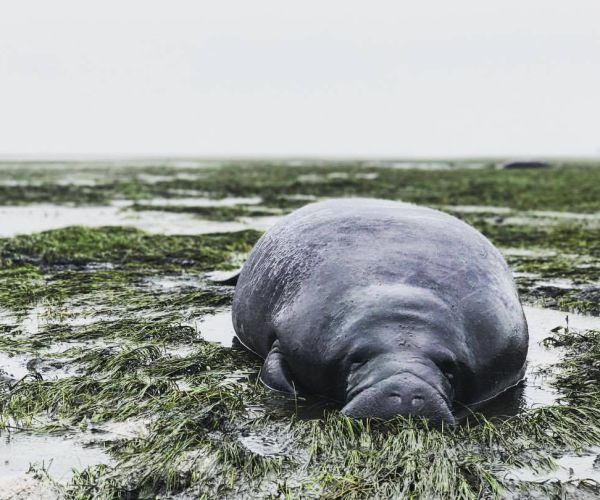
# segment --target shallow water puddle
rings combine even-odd
[[[301,201],[312,202],[317,201],[320,199],[324,199],[326,198],[321,198],[311,194],[282,194],[278,196],[282,199],[294,201]]]
[[[137,228],[153,234],[177,235],[193,235],[220,232],[232,232],[251,229],[264,231],[280,220],[280,216],[243,217],[236,221],[215,221],[203,219],[191,213],[174,213],[162,211],[137,211],[127,210],[127,204],[116,203],[110,206],[88,207],[77,207],[47,204],[20,206],[0,206],[0,237],[11,237],[21,234],[27,234],[78,225],[91,227],[114,226],[128,226]]]
[[[600,480],[600,447],[594,447],[582,455],[568,454],[556,459],[557,466],[557,470],[548,472],[544,472],[538,473],[530,469],[521,469],[513,471],[509,474],[509,478],[527,481],[563,481],[591,479],[596,481]]]
[[[89,325],[97,322],[115,320],[117,316],[102,314],[97,314],[89,316],[79,314],[74,310],[69,311],[74,315],[67,318],[62,317],[58,319],[50,314],[49,310],[42,306],[35,306],[24,317],[20,318],[7,311],[0,311],[0,324],[7,325],[14,325],[18,332],[14,339],[14,352],[9,348],[9,352],[0,352],[0,376],[4,375],[10,379],[17,381],[28,375],[40,377],[44,380],[56,380],[75,375],[79,367],[57,359],[53,356],[72,349],[88,349],[112,345],[100,339],[89,341],[56,342],[46,347],[39,348],[34,352],[20,352],[18,345],[19,340],[26,340],[39,333],[42,327],[49,324],[60,324],[65,326],[80,326]]]
[[[428,171],[445,170],[449,170],[453,168],[451,163],[445,162],[430,162],[398,161],[382,160],[380,161],[371,161],[365,162],[365,166],[396,169],[403,170],[423,170]],[[477,165],[470,168],[482,168],[486,164],[461,164],[461,167],[468,168],[468,165]]]
[[[535,210],[525,212],[533,217],[550,218],[563,219],[570,220],[594,222],[600,222],[600,212],[592,213],[561,212],[557,211],[544,211]]]
[[[248,217],[240,217],[239,219],[241,223],[245,225],[244,229],[254,229],[260,231],[265,231],[269,229],[279,222],[284,216],[282,215],[268,215],[270,216]]]
[[[148,435],[150,426],[153,420],[149,418],[143,419],[136,419],[132,418],[121,422],[115,421],[109,421],[97,424],[88,421],[85,433],[77,437],[77,442],[83,445],[98,445],[102,443],[107,443],[125,439],[131,439],[144,437]]]
[[[155,184],[163,182],[171,182],[175,180],[185,180],[194,181],[202,178],[206,176],[204,173],[190,174],[184,172],[181,172],[170,175],[162,175],[156,174],[140,173],[136,175],[136,181],[147,184]]]
[[[500,251],[505,256],[524,257],[539,258],[550,257],[554,257],[557,255],[557,251],[542,249],[515,248],[514,248],[501,248]]]
[[[569,222],[574,222],[592,228],[597,228],[600,224],[600,215],[594,214],[561,213],[560,216],[553,212],[523,212],[523,213],[506,216],[498,220],[494,218],[485,218],[486,222],[492,225],[496,224],[539,227],[544,226],[553,226],[562,225]]]
[[[54,500],[63,496],[59,489],[47,479],[34,473],[7,476],[0,476],[0,492],[3,500],[21,500],[25,499],[46,500]]]
[[[259,434],[254,432],[244,431],[238,437],[239,442],[251,452],[264,457],[289,456],[292,454],[291,443],[286,441],[279,436],[274,435],[270,436],[263,433]]]
[[[525,306],[524,310],[527,320],[529,328],[530,336],[539,337],[545,333],[545,337],[549,336],[550,330],[558,326],[563,326],[583,330],[600,329],[600,317],[588,316],[550,309]]]
[[[378,178],[379,174],[375,172],[368,172],[366,173],[358,173],[354,175],[354,178],[357,179],[374,180]]]
[[[544,370],[560,362],[562,351],[557,348],[547,348],[542,345],[542,341],[551,335],[551,330],[557,327],[567,327],[584,330],[589,329],[600,329],[600,318],[569,313],[555,310],[525,306],[524,310],[529,329],[529,343],[528,364],[523,395],[525,406],[530,407],[546,406],[555,403],[560,394],[550,383],[551,375]]]
[[[356,179],[371,180],[377,179],[379,174],[374,172],[359,173],[353,174],[346,172],[331,172],[326,174],[316,173],[311,173],[300,175],[296,178],[298,182],[310,184],[313,183],[319,183],[328,180]]]
[[[600,317],[595,317],[573,314],[555,310],[530,307],[526,306],[524,309],[528,324],[530,337],[529,346],[527,374],[523,394],[524,406],[531,408],[555,404],[560,395],[556,388],[551,385],[552,374],[550,368],[561,360],[562,350],[557,348],[546,348],[540,343],[551,334],[551,330],[557,327],[566,327],[583,330],[592,329],[600,329]],[[564,481],[589,479],[600,480],[600,469],[598,465],[600,453],[600,448],[593,448],[584,452],[580,455],[568,454],[556,459],[558,467],[556,471],[537,473],[530,469],[514,469],[508,473],[509,478],[527,481],[550,481],[559,480]]]
[[[557,224],[571,221],[593,227],[596,227],[600,222],[600,213],[583,213],[533,210],[521,211],[506,207],[470,205],[444,205],[439,208],[445,211],[467,214],[490,214],[502,216],[502,224],[527,225],[537,226]],[[486,220],[493,225],[498,221],[494,218],[490,218]]]
[[[39,377],[41,376],[44,380],[56,380],[73,375],[75,367],[69,365],[62,362],[30,354],[17,354],[9,355],[0,351],[0,376],[5,375],[17,381],[28,375]]]
[[[508,207],[482,206],[475,205],[445,205],[439,208],[443,210],[460,213],[471,214],[489,214],[504,215],[512,213],[512,209]]]
[[[111,462],[103,448],[96,446],[85,446],[72,438],[63,436],[45,435],[22,432],[12,432],[0,431],[0,477],[19,476],[24,475],[29,469],[32,464],[43,466],[52,478],[61,482],[69,480],[73,474],[72,468],[81,470],[91,465]]]
[[[197,207],[229,207],[239,205],[257,205],[263,200],[259,197],[231,197],[216,199],[201,197],[197,197],[183,198],[156,198],[141,202],[145,205],[158,206],[174,206]]]
[[[29,360],[29,355],[18,354],[10,355],[0,351],[0,376],[4,375],[18,381],[30,373],[26,365]]]
[[[216,342],[227,347],[231,347],[235,334],[233,327],[231,313],[231,309],[226,309],[217,311],[213,314],[208,314],[199,319],[194,320],[190,323],[200,334],[206,340]]]
[[[167,275],[165,276],[157,276],[144,279],[142,283],[144,285],[160,291],[171,291],[179,289],[197,289],[202,287],[203,285],[196,275]]]
[[[0,227],[0,237],[12,237],[19,234],[27,234],[76,225],[86,225],[92,227],[122,224],[123,220],[118,214],[120,209],[111,206],[95,207],[74,207],[46,204],[17,206],[0,206],[0,219],[2,223]]]
[[[30,309],[26,316],[21,323],[21,329],[29,335],[34,335],[39,332],[40,326],[47,314],[47,310],[43,307],[39,306],[35,306]]]

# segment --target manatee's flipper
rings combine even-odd
[[[216,285],[227,286],[236,286],[241,272],[240,270],[234,272],[234,274],[225,277],[221,277],[223,273],[219,273],[219,277],[214,277],[208,276],[208,280],[212,283]]]
[[[277,339],[273,344],[271,349],[266,358],[260,372],[260,380],[269,388],[282,392],[293,394],[296,390],[290,374],[289,368],[279,348],[279,342]]]

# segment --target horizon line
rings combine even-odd
[[[125,153],[103,154],[99,153],[73,154],[58,153],[54,154],[0,154],[0,163],[13,162],[70,162],[87,161],[91,162],[114,161],[232,161],[263,161],[267,160],[290,161],[414,161],[418,162],[435,161],[494,161],[510,159],[526,160],[547,160],[562,161],[567,160],[590,161],[600,161],[600,153],[584,155],[514,154],[478,155],[450,155],[446,156],[440,155],[427,156],[423,155],[348,155],[338,154],[334,155],[320,154],[218,154],[214,155],[170,153],[160,154],[129,154]]]

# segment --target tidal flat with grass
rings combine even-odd
[[[277,498],[281,497],[506,498],[598,498],[600,488],[600,164],[560,161],[547,170],[498,170],[491,161],[224,161],[163,160],[159,161],[0,163],[0,498],[21,498],[41,492],[48,498]],[[386,423],[352,421],[339,415],[334,404],[310,398],[287,398],[265,390],[256,378],[262,362],[236,344],[228,317],[233,288],[216,284],[213,279],[238,269],[262,232],[295,208],[319,199],[350,196],[377,197],[425,204],[453,214],[478,228],[502,251],[514,272],[532,334],[527,382],[491,404],[469,414],[456,429],[430,429],[425,422],[402,418]]]

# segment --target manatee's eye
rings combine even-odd
[[[351,364],[360,364],[364,362],[364,357],[362,354],[358,353],[355,354],[354,353],[350,359]]]
[[[365,358],[361,356],[355,356],[350,359],[350,366],[352,371],[355,371],[361,368],[366,362]]]
[[[370,353],[368,347],[360,346],[353,350],[350,354],[348,358],[349,365],[357,368],[365,364],[371,358]]]
[[[456,363],[454,359],[450,357],[444,357],[436,361],[436,365],[447,379],[448,381],[452,383],[454,379],[457,368]]]

